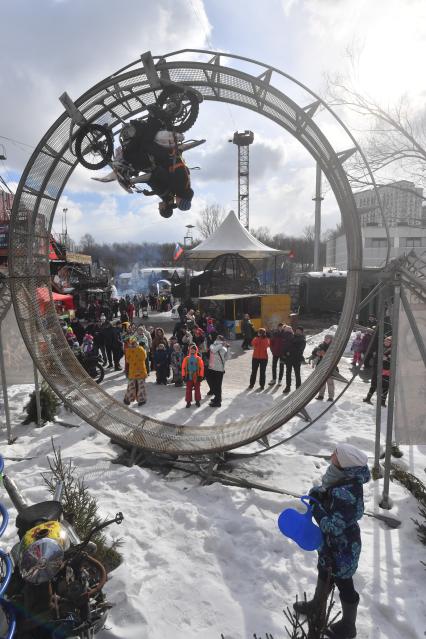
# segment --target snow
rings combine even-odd
[[[106,628],[97,635],[101,639],[221,639],[249,639],[255,633],[263,638],[268,631],[277,639],[285,638],[283,608],[292,603],[296,594],[311,593],[316,579],[316,553],[304,552],[278,532],[277,517],[284,508],[297,506],[297,501],[277,494],[220,485],[201,486],[199,478],[175,470],[165,477],[154,471],[136,466],[129,468],[111,463],[122,451],[97,431],[63,409],[59,417],[78,426],[70,429],[51,422],[41,429],[19,424],[31,385],[16,385],[9,388],[15,443],[7,446],[4,428],[0,432],[0,449],[5,458],[6,472],[14,479],[29,502],[46,499],[46,491],[39,473],[47,471],[52,439],[65,458],[73,459],[105,516],[123,511],[124,524],[107,529],[111,538],[123,537],[124,563],[111,574],[106,590],[114,608],[110,611]],[[418,540],[412,519],[418,516],[416,500],[399,484],[390,484],[394,506],[390,512],[378,509],[383,480],[365,486],[366,509],[402,519],[402,527],[393,530],[376,520],[365,516],[361,522],[363,549],[355,582],[361,596],[357,636],[362,639],[421,639],[426,629],[424,601],[425,570],[420,561],[425,559],[425,548]],[[235,466],[235,470],[265,484],[303,494],[320,478],[329,462],[313,455],[328,455],[336,442],[348,441],[368,452],[370,463],[374,456],[375,407],[361,402],[368,385],[357,377],[342,398],[311,427],[287,444]],[[200,408],[185,409],[184,390],[155,385],[152,373],[147,384],[148,402],[144,408],[156,417],[183,424],[190,423],[195,412],[197,422],[214,423],[256,414],[280,399],[283,386],[247,392],[251,353],[241,351],[240,342],[231,342],[233,357],[227,364],[222,408],[211,410],[205,397]],[[399,463],[424,481],[426,446],[406,447]],[[123,373],[108,373],[104,387],[120,400],[124,397],[125,379]],[[3,492],[2,498],[12,518],[0,545],[9,549],[17,541],[13,523],[16,512]],[[306,424],[296,418],[270,436],[271,444],[278,441]],[[313,418],[326,408],[326,403],[313,400],[307,408]],[[311,338],[306,354],[329,332],[333,333],[335,327]],[[350,378],[349,358],[343,357],[339,367],[345,377]],[[302,371],[305,378],[312,369],[306,364]],[[385,409],[382,428],[384,434],[386,413]],[[245,450],[257,450],[255,444]]]

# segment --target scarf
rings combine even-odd
[[[343,480],[346,476],[343,470],[341,470],[331,463],[328,467],[325,473],[322,477],[322,487],[326,489],[330,488],[333,485]]]
[[[190,355],[187,362],[187,369],[188,373],[191,377],[198,372],[198,361],[196,356],[194,355]]]

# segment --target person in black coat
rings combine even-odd
[[[254,326],[250,319],[249,314],[244,314],[243,320],[241,322],[241,333],[243,337],[243,341],[241,345],[243,350],[249,350],[250,348],[251,342],[255,335],[256,334]],[[221,327],[216,326],[218,333]]]
[[[106,320],[100,327],[100,332],[104,343],[106,356],[108,363],[108,368],[113,368],[113,344],[114,338],[113,329],[112,325],[110,321]]]
[[[296,388],[298,388],[301,384],[300,368],[303,361],[303,353],[306,346],[306,339],[304,334],[304,330],[302,326],[298,326],[295,330],[293,338],[289,346],[288,354],[286,360],[286,386],[283,393],[290,393],[291,385],[292,370],[294,370],[295,376]]]
[[[121,320],[115,320],[112,329],[112,353],[114,364],[114,370],[118,371],[122,369],[120,365],[120,361],[124,353],[122,341],[122,335]]]
[[[74,319],[70,324],[76,337],[79,344],[81,345],[83,341],[84,336],[86,332],[84,328],[78,319]]]

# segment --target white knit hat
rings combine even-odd
[[[343,443],[337,445],[335,450],[339,463],[342,468],[354,467],[359,466],[363,466],[367,465],[368,459],[367,455],[362,451],[350,444]]]

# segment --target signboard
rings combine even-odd
[[[89,255],[81,254],[68,251],[66,253],[66,258],[67,262],[85,264],[92,264],[92,257]]]
[[[267,330],[275,329],[280,322],[285,323],[289,323],[289,316],[291,309],[291,299],[289,295],[285,294],[278,294],[276,295],[266,295],[261,297],[261,314],[263,325]]]

